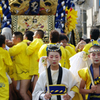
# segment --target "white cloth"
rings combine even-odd
[[[78,71],[83,68],[87,67],[86,63],[87,62],[83,61],[83,56],[85,52],[83,51],[82,51],[78,53],[73,56],[68,60],[70,60],[70,64],[71,66],[69,70],[70,70],[80,83],[81,79],[78,74]],[[89,57],[87,61],[89,66],[91,65],[91,59],[90,61]]]
[[[6,39],[11,40],[12,38],[12,33],[11,28],[7,27],[5,27],[2,29],[2,33],[0,34],[5,35]]]
[[[6,45],[5,47],[8,52],[9,48],[9,47]]]
[[[44,56],[40,58],[39,63],[39,74],[41,74],[45,69],[45,68],[42,61],[44,57],[45,58],[48,56]],[[48,68],[50,64],[49,63],[47,60],[47,68]]]
[[[77,85],[78,87],[78,82],[76,78],[74,76],[68,69],[62,68],[62,73],[63,71],[62,75],[62,79],[61,84],[64,84],[68,89],[67,93],[69,93],[67,94],[71,96],[72,99],[74,96],[74,92],[72,91],[70,91],[73,86]],[[37,82],[34,90],[32,94],[32,100],[39,100],[39,96],[40,98],[42,93],[43,94],[45,92],[45,88],[47,84],[46,77],[46,71],[45,71],[42,73],[41,74]],[[52,77],[52,78],[56,77],[58,74],[57,75],[58,71],[57,70],[57,74],[56,71],[51,71]],[[53,98],[55,98],[55,96],[54,96],[52,96],[51,100],[58,100]],[[61,96],[61,100],[63,100],[63,96]],[[52,83],[55,83],[54,80],[55,79],[51,80],[54,82]],[[57,82],[57,77],[56,80]],[[41,99],[44,100],[46,99]],[[70,100],[72,100],[71,98]]]
[[[18,80],[17,83],[16,89],[19,90],[20,90],[20,80]]]
[[[10,83],[11,85],[12,81],[9,75],[6,73],[7,79],[8,77],[9,85]]]

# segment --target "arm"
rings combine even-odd
[[[39,43],[37,39],[34,40],[34,41],[30,43],[31,44],[27,47],[26,51],[27,55],[29,55],[33,54],[38,47],[39,45]]]
[[[97,87],[96,85],[90,87],[92,88],[87,90],[88,89],[84,89],[85,85],[85,81],[82,79],[80,84],[79,91],[81,94],[85,94],[94,93],[96,91]]]
[[[7,50],[5,53],[5,58],[7,59],[4,59],[5,64],[8,66],[12,66],[13,64],[10,56]]]
[[[21,43],[18,43],[18,44],[10,48],[9,47],[8,53],[9,51],[10,56],[15,56],[21,52],[23,50],[20,48],[24,48],[23,47]]]
[[[76,52],[78,52],[78,50],[82,51],[82,50],[86,44],[87,43],[83,40],[81,40],[77,45],[75,49]]]
[[[69,71],[68,73],[69,77],[68,76],[69,81],[68,79],[69,84],[68,88],[68,92],[67,92],[70,97],[73,98],[75,96],[75,92],[71,90],[72,87],[77,86],[78,88],[79,84],[79,83],[73,74]]]

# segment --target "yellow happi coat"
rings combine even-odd
[[[19,43],[16,45],[15,45],[9,49],[10,56],[13,56],[13,64],[14,76],[13,76],[15,80],[20,80],[31,79],[30,75],[29,77],[29,73],[30,69],[29,71],[30,67],[29,60],[29,56],[27,56],[26,52],[27,44],[25,42],[21,42]]]
[[[38,68],[39,70],[38,66],[39,60],[38,56],[38,52],[40,48],[43,44],[43,43],[42,39],[38,38],[36,38],[36,40],[35,38],[27,48],[26,51],[28,56],[29,54],[30,58],[30,75],[34,76],[32,75],[38,75]]]
[[[7,51],[0,47],[0,100],[9,100],[9,84],[8,79],[6,75],[6,71],[7,67],[11,67],[12,66],[12,62],[9,54],[8,51]]]

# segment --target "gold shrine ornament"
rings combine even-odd
[[[0,11],[1,19],[3,17],[2,8],[0,5]]]

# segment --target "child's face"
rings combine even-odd
[[[58,64],[61,58],[59,53],[57,52],[49,52],[49,54],[47,58],[48,59],[51,66],[58,66]]]
[[[91,52],[89,56],[92,62],[92,63],[96,64],[100,64],[100,52],[92,52],[92,54]]]

